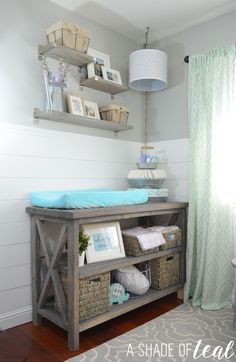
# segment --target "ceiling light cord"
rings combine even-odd
[[[144,102],[145,106],[144,113],[144,142],[145,148],[147,145],[147,133],[148,129],[147,124],[148,111],[147,102],[147,92],[144,92]],[[146,149],[145,150],[145,155],[146,153]]]
[[[148,40],[150,29],[150,27],[146,27],[145,40],[144,48],[147,49],[148,47]]]

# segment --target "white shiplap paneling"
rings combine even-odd
[[[140,143],[55,131],[13,125],[0,124],[0,329],[9,328],[19,323],[28,322],[31,318],[30,254],[30,218],[25,212],[25,207],[30,205],[30,192],[37,190],[54,190],[92,188],[102,188],[123,189],[127,188],[126,179],[128,172],[134,165],[139,151]]]
[[[173,140],[151,143],[156,147],[159,159],[159,168],[164,169],[167,174],[167,178],[163,186],[169,188],[169,200],[174,201],[188,201],[189,183],[189,169],[190,165],[189,150],[189,139],[179,139],[177,140]]]

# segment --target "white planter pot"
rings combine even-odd
[[[85,256],[85,252],[83,252],[81,256],[79,253],[79,266],[83,266],[84,264]]]

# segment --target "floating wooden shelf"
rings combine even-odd
[[[128,87],[118,84],[114,82],[105,80],[102,78],[98,76],[94,76],[96,77],[89,78],[85,80],[83,80],[80,84],[80,86],[82,86],[90,88],[107,93],[114,95],[123,92],[128,91]]]
[[[133,129],[133,127],[131,126],[121,124],[113,122],[106,121],[98,119],[88,118],[90,117],[80,116],[74,115],[70,113],[56,111],[52,110],[53,111],[49,110],[42,111],[36,108],[34,110],[34,115],[33,113],[34,118],[60,122],[69,123],[92,128],[101,129],[117,132],[129,130]]]
[[[57,43],[49,43],[51,44],[43,45],[39,45],[38,50],[38,54],[40,59],[43,55],[44,56],[50,57],[54,59],[59,60],[63,59],[66,63],[77,66],[81,66],[94,62],[94,58],[86,54],[80,52],[71,48],[66,47],[58,45]]]

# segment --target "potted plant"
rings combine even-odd
[[[83,266],[84,264],[85,255],[85,251],[86,251],[89,245],[90,237],[88,234],[84,233],[83,229],[82,231],[79,232],[79,266]]]

